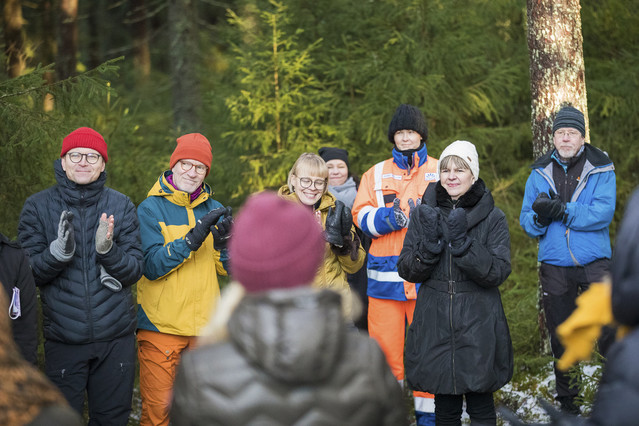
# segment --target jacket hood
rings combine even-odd
[[[617,233],[617,238],[612,260],[612,304],[614,318],[620,323],[633,327],[639,325],[639,287],[636,282],[639,275],[639,249],[636,242],[639,237],[639,217],[637,213],[639,206],[639,189],[636,189],[627,205],[621,225]]]
[[[317,291],[309,287],[303,287],[294,289],[274,290],[258,294],[245,296],[232,314],[228,324],[229,339],[248,360],[270,375],[282,381],[297,383],[310,383],[322,380],[335,370],[343,344],[346,330],[342,317],[340,295],[331,291]]]

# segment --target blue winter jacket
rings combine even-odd
[[[609,233],[609,226],[614,215],[616,200],[616,181],[613,163],[605,153],[589,144],[584,144],[585,163],[577,185],[571,199],[566,205],[566,215],[564,221],[553,221],[549,226],[542,226],[535,221],[535,213],[531,208],[539,193],[544,192],[548,193],[550,188],[557,193],[553,177],[553,150],[545,154],[531,166],[532,170],[526,184],[519,224],[530,237],[539,238],[538,261],[564,267],[585,265],[599,259],[612,257]]]

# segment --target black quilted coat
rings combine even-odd
[[[86,185],[78,185],[68,179],[58,159],[54,166],[57,184],[28,198],[24,205],[20,218],[18,231],[20,243],[29,256],[36,284],[40,289],[43,311],[44,335],[46,339],[71,344],[81,344],[111,340],[133,332],[136,324],[135,310],[130,288],[143,274],[143,261],[136,208],[127,196],[105,186],[106,172],[102,173],[96,181]],[[75,255],[69,263],[60,262],[49,252],[49,245],[56,238],[60,215],[63,210],[72,210],[76,245]],[[100,217],[103,212],[114,216],[115,221],[113,245],[110,251],[103,255],[97,253],[95,247],[95,236]],[[120,281],[123,287],[121,291],[115,293],[102,285],[99,278],[99,267],[100,263],[113,278]]]
[[[374,341],[355,331],[346,329],[342,318],[340,296],[329,290],[318,292],[309,288],[277,290],[245,297],[236,308],[228,324],[229,339],[201,347],[183,354],[175,382],[171,421],[174,426],[197,425],[336,425],[342,426],[407,425],[407,418],[400,388],[386,363],[383,353]]]
[[[418,293],[413,321],[408,330],[405,349],[405,368],[407,381],[412,389],[437,394],[462,394],[470,392],[493,392],[505,385],[512,377],[513,369],[512,345],[498,287],[511,274],[509,229],[504,213],[494,205],[493,197],[479,179],[458,201],[455,207],[463,207],[467,213],[469,238],[472,242],[464,252],[453,256],[447,243],[440,254],[434,254],[423,248],[419,241],[418,218],[412,216],[398,264],[399,275],[408,281],[423,283]],[[441,212],[440,222],[446,242],[448,232],[445,219],[453,207],[453,202],[439,182],[425,193],[423,201]]]

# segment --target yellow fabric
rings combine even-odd
[[[611,299],[611,283],[592,283],[588,290],[581,294],[576,301],[577,307],[570,317],[557,328],[558,336],[566,351],[556,364],[558,368],[565,371],[577,362],[589,359],[595,344],[601,333],[602,327],[613,322]]]
[[[220,293],[218,275],[227,275],[220,258],[220,252],[214,249],[212,235],[208,235],[199,250],[194,252],[182,263],[165,275],[155,280],[149,280],[144,276],[137,282],[137,299],[148,319],[159,332],[181,336],[197,336],[203,327],[207,324]],[[196,223],[193,208],[208,199],[209,195],[205,191],[191,203],[188,194],[178,191],[166,193],[157,182],[150,192],[148,196],[162,196],[176,206],[186,209],[189,223],[175,224],[159,223],[165,247],[169,250],[167,243],[182,238]]]
[[[317,272],[313,282],[313,286],[319,288],[328,288],[341,294],[345,301],[347,306],[352,304],[350,288],[347,281],[346,274],[351,274],[357,272],[364,264],[366,254],[360,243],[356,260],[352,260],[349,254],[343,256],[339,256],[334,253],[327,242],[326,244],[324,259]],[[335,207],[336,198],[330,193],[326,192],[322,197],[319,207],[315,211],[316,217],[324,230],[327,215],[330,207]],[[291,192],[286,184],[279,189],[278,194],[280,197],[299,203],[300,202],[296,194]],[[354,224],[351,228],[351,233],[354,238],[355,232]],[[347,316],[351,313],[350,309],[347,309]]]

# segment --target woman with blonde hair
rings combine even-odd
[[[362,267],[365,259],[365,252],[361,245],[354,228],[350,209],[328,192],[328,169],[323,159],[318,155],[311,153],[302,153],[289,172],[287,184],[281,187],[277,193],[281,197],[299,203],[311,209],[316,219],[325,231],[326,248],[323,262],[318,270],[313,285],[317,287],[332,289],[347,297],[349,302],[345,304],[348,313],[352,302],[346,275],[356,272]]]

